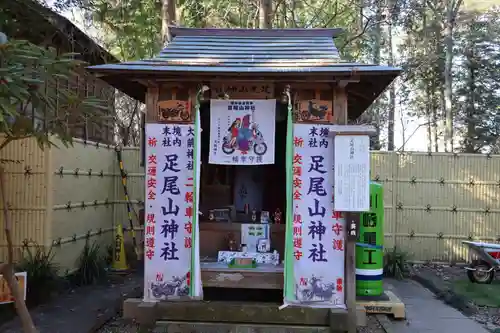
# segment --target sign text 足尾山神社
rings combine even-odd
[[[285,262],[287,291],[284,302],[303,306],[338,307],[345,307],[344,294],[344,242],[345,222],[341,215],[333,210],[333,138],[328,136],[329,130],[328,125],[295,124],[293,135],[293,183],[292,187],[293,205],[293,232],[285,236],[292,238],[293,248],[287,248],[287,251],[293,251],[293,256],[286,256],[289,260]]]
[[[195,177],[194,173],[195,137],[195,130],[193,125],[155,124],[146,124],[146,174],[145,262],[145,299],[156,300],[179,296],[199,296],[193,294],[191,286],[191,276],[198,265],[192,265],[192,256],[199,258],[194,248],[193,235],[198,229],[193,227],[193,218],[198,210],[195,206],[194,191]],[[200,272],[195,272],[198,277]]]
[[[209,163],[213,164],[232,165],[255,165],[274,164],[275,148],[275,134],[276,100],[211,100],[210,119],[210,132]]]
[[[334,160],[335,166],[334,192],[335,196],[335,207],[336,211],[347,212],[364,212],[370,210],[369,197],[370,169],[369,165],[370,161],[369,146],[369,137],[365,135],[337,135],[334,142],[335,146]]]

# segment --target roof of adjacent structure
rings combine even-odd
[[[17,0],[13,1],[2,2],[3,6],[0,10],[1,15],[4,20],[2,30],[9,38],[24,39],[29,41],[34,44],[61,47],[63,52],[75,52],[81,54],[83,60],[93,65],[108,63],[119,62],[116,58],[95,42],[66,18],[55,12],[51,9],[35,0]]]
[[[100,73],[103,79],[123,91],[128,78],[132,79],[141,76],[148,76],[152,79],[163,76],[177,76],[189,73],[199,75],[208,76],[255,75],[279,78],[284,75],[304,76],[309,75],[330,75],[331,81],[336,76],[371,76],[374,80],[369,87],[358,84],[348,84],[348,92],[351,87],[358,86],[360,95],[367,100],[357,106],[364,111],[399,73],[400,69],[391,67],[347,62],[342,60],[334,43],[334,38],[341,33],[340,29],[202,29],[172,27],[170,31],[173,40],[154,58],[113,64],[106,64],[88,67],[91,71]],[[144,91],[137,91],[135,97],[143,100]]]

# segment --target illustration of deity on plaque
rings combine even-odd
[[[233,152],[238,151],[243,155],[248,154],[249,150],[252,150],[256,155],[261,156],[267,152],[267,145],[262,134],[259,130],[259,124],[250,121],[251,115],[247,114],[242,119],[236,118],[228,129],[227,135],[223,138],[222,149],[224,153],[229,155],[235,153]]]

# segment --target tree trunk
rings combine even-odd
[[[439,117],[438,110],[438,100],[436,94],[438,80],[435,77],[436,72],[432,73],[430,89],[430,100],[432,123],[432,134],[434,149],[435,153],[439,151],[439,136],[438,127],[439,129],[438,122]]]
[[[432,151],[433,143],[433,122],[432,113],[431,96],[430,87],[428,83],[426,83],[425,94],[425,110],[427,125],[426,124],[427,132],[427,151],[430,152]]]
[[[374,64],[379,65],[381,60],[381,51],[382,31],[381,27],[382,13],[382,9],[381,4],[382,0],[378,0],[375,2],[376,8],[375,20],[374,33],[373,31],[374,37],[373,53],[372,55]],[[371,116],[372,124],[376,130],[376,134],[372,140],[372,149],[377,150],[381,149],[380,137],[381,123],[380,115],[379,104],[376,100],[371,109]]]
[[[445,29],[444,32],[445,56],[444,73],[444,110],[446,123],[445,128],[445,151],[452,152],[453,148],[452,140],[453,136],[453,123],[452,100],[452,79],[451,75],[453,44],[452,33],[452,24],[450,21],[450,14],[451,16],[449,0],[447,1]]]
[[[452,79],[453,48],[454,44],[453,39],[453,30],[457,13],[461,5],[462,0],[446,0],[446,17],[444,39],[446,49],[445,50],[445,60],[444,75],[445,91],[444,100],[445,104],[444,106],[446,123],[445,134],[445,144],[448,152],[453,152],[453,122],[454,120],[452,106]]]
[[[467,61],[467,103],[466,107],[467,119],[467,132],[465,146],[465,152],[470,153],[475,153],[475,148],[474,142],[476,135],[476,129],[477,121],[475,113],[475,70],[476,66],[474,56],[474,52],[472,43],[469,43],[469,50],[466,51]]]
[[[272,17],[273,13],[272,8],[272,0],[259,0],[259,28],[264,29],[271,29],[272,27]]]
[[[438,127],[439,129],[438,122],[438,111],[437,106],[435,100],[435,96],[433,96],[434,102],[433,101],[432,118],[432,128],[433,132],[434,150],[435,152],[439,152],[439,136]]]
[[[388,150],[393,152],[394,148],[394,127],[395,113],[396,95],[395,86],[394,82],[390,85],[389,94],[389,98],[388,121]],[[388,0],[387,11],[386,16],[388,20],[387,35],[387,41],[388,53],[389,57],[388,62],[389,66],[393,66],[394,64],[393,42],[392,38],[393,18],[393,14],[392,10],[393,6],[392,1]]]
[[[6,281],[14,299],[14,303],[16,311],[20,318],[24,333],[37,333],[37,332],[29,312],[25,303],[23,293],[20,289],[14,274],[13,265],[13,246],[11,232],[11,223],[5,189],[5,170],[0,166],[0,193],[2,200],[4,223],[4,229],[7,243],[8,257],[8,262],[0,265],[0,272]]]
[[[283,29],[287,27],[287,5],[286,1],[282,1],[281,3],[280,10],[281,14],[280,12],[279,24],[280,24],[279,28]],[[276,12],[279,13],[278,8],[276,8]]]
[[[162,13],[161,18],[162,16],[161,36],[162,48],[171,41],[170,30],[169,32],[169,27],[175,19],[176,15],[176,7],[175,0],[162,0]]]
[[[441,116],[443,120],[444,132],[445,132],[444,139],[444,151],[448,153],[448,147],[446,143],[446,130],[447,126],[446,109],[446,105],[444,83],[444,75],[443,71],[445,67],[444,59],[443,54],[444,52],[442,44],[441,31],[441,25],[436,22],[435,26],[436,34],[436,53],[438,57],[438,68],[439,96],[439,105],[442,111]],[[436,110],[436,117],[437,115],[437,108]]]
[[[433,143],[433,112],[432,99],[433,98],[431,85],[428,79],[425,82],[425,101],[424,99],[425,106],[425,110],[427,125],[427,151],[430,152],[432,151]],[[423,45],[427,47],[429,39],[428,37],[427,14],[427,5],[426,1],[423,1],[423,7],[422,18],[424,34],[423,41]],[[425,47],[425,57],[428,57],[428,49],[429,48]]]

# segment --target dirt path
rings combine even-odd
[[[79,288],[59,297],[50,303],[40,306],[30,311],[36,326],[40,333],[89,333],[96,325],[100,326],[108,319],[115,315],[120,309],[122,305],[122,299],[125,297],[136,297],[142,293],[142,278],[135,275],[131,275],[127,277],[122,277],[115,279],[110,283],[103,285],[91,286]],[[18,318],[0,326],[0,332],[5,333],[18,333],[22,331]]]

